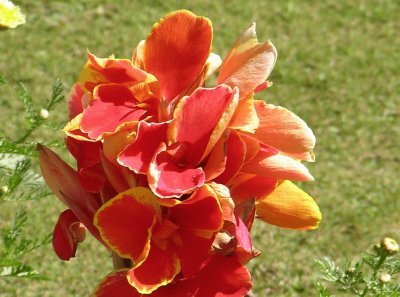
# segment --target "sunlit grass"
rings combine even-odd
[[[257,224],[254,230],[255,246],[264,253],[251,264],[256,292],[262,296],[316,296],[316,291],[312,283],[319,274],[313,258],[329,256],[341,262],[367,249],[371,243],[386,235],[399,239],[400,235],[400,182],[399,178],[400,98],[399,78],[400,74],[400,43],[398,13],[400,5],[397,1],[153,1],[104,1],[100,6],[99,1],[27,1],[16,1],[27,16],[27,24],[14,30],[0,32],[0,71],[11,86],[22,81],[32,92],[37,103],[49,97],[54,78],[59,77],[68,89],[76,79],[85,60],[86,47],[99,56],[107,56],[113,53],[120,57],[130,57],[134,46],[147,35],[153,23],[166,13],[179,8],[187,8],[198,14],[207,16],[213,21],[214,29],[213,51],[223,56],[239,34],[253,21],[257,22],[259,40],[272,39],[279,52],[277,64],[270,79],[275,85],[258,96],[269,102],[287,107],[305,119],[317,136],[316,164],[307,164],[317,181],[302,185],[318,202],[324,215],[320,230],[309,232],[282,230],[272,226]],[[80,247],[77,258],[65,263],[59,262],[49,246],[31,255],[29,260],[44,273],[52,277],[54,281],[44,282],[0,281],[1,295],[10,296],[87,296],[111,268],[111,261],[104,250],[93,240],[89,240]],[[29,233],[40,234],[51,232],[59,212],[64,207],[54,198],[50,197],[42,201],[29,203],[30,215]],[[2,125],[10,136],[19,135],[18,124],[23,120],[13,89],[9,85],[0,95],[0,112]],[[0,210],[0,224],[5,224],[17,205],[9,204]],[[56,120],[65,120],[66,114],[64,107],[60,106],[50,117]],[[51,132],[38,135],[39,139],[54,137],[61,139],[64,135]]]

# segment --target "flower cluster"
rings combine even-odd
[[[75,255],[77,244],[83,240],[87,228],[113,255],[115,271],[108,275],[95,291],[95,296],[141,296],[146,293],[155,296],[244,296],[251,288],[250,275],[244,265],[260,253],[252,245],[250,231],[255,218],[280,227],[305,230],[316,228],[321,218],[319,210],[313,199],[290,181],[309,181],[314,179],[301,161],[313,161],[314,135],[305,122],[285,108],[254,99],[254,94],[271,86],[267,79],[276,61],[277,53],[271,42],[258,43],[254,23],[238,38],[223,61],[215,54],[211,53],[212,27],[209,20],[186,11],[177,11],[167,15],[155,25],[146,40],[139,43],[131,59],[99,58],[88,52],[88,60],[71,92],[69,104],[70,120],[65,127],[67,148],[77,161],[77,170],[73,169],[47,148],[39,146],[42,173],[51,189],[69,208],[60,215],[54,231],[53,246],[60,259],[68,260]],[[219,68],[217,87],[205,87],[205,80]]]

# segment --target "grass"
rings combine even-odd
[[[313,258],[329,256],[341,263],[356,256],[384,236],[400,239],[400,181],[399,177],[400,91],[398,80],[400,73],[400,24],[398,20],[399,2],[387,0],[355,1],[184,1],[105,1],[100,5],[98,1],[16,1],[27,15],[27,24],[14,30],[0,32],[0,71],[10,85],[0,94],[0,110],[2,125],[10,136],[18,136],[21,119],[21,106],[16,102],[12,87],[21,81],[31,90],[38,105],[49,96],[54,78],[59,77],[68,89],[76,79],[85,58],[85,48],[89,49],[100,57],[113,53],[119,57],[130,57],[134,46],[147,35],[153,23],[166,13],[179,8],[185,8],[212,19],[214,28],[213,51],[224,56],[236,37],[253,21],[257,22],[259,40],[272,39],[279,52],[277,64],[270,78],[275,86],[259,96],[269,102],[285,106],[299,115],[312,127],[317,139],[316,155],[317,163],[308,165],[317,182],[301,185],[318,201],[324,216],[320,229],[310,232],[283,230],[272,226],[257,224],[254,232],[255,246],[264,253],[250,264],[257,296],[317,296],[313,283],[319,274]],[[87,296],[111,268],[111,258],[90,238],[80,246],[77,258],[65,263],[58,261],[49,246],[31,255],[29,261],[53,279],[47,282],[0,281],[3,296]],[[27,233],[38,234],[51,232],[62,205],[52,197],[36,202],[29,202],[30,224]],[[16,206],[8,204],[0,211],[0,224],[6,224]],[[60,121],[66,118],[64,106],[59,106],[58,111],[50,115],[52,119]],[[39,140],[51,137],[61,139],[64,135],[45,132],[36,135]]]

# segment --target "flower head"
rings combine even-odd
[[[17,27],[18,25],[25,24],[25,15],[21,12],[20,8],[12,3],[11,1],[7,0],[0,0],[0,29],[4,29],[13,28]]]

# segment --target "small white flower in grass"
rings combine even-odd
[[[3,193],[7,193],[9,191],[9,187],[6,185],[5,185],[1,187],[1,192]]]
[[[388,283],[391,279],[391,278],[390,274],[386,273],[387,272],[382,272],[379,277],[379,281],[382,283]]]
[[[17,27],[17,26],[25,23],[25,15],[21,13],[21,12],[20,8],[12,3],[11,1],[7,0],[0,0],[0,29],[4,29],[13,28]]]
[[[40,115],[43,119],[47,119],[49,116],[49,112],[48,110],[43,108],[43,109],[40,110]]]
[[[386,237],[382,239],[381,244],[382,247],[384,251],[391,255],[396,254],[398,251],[399,253],[399,246],[395,240],[391,238],[387,237]]]

